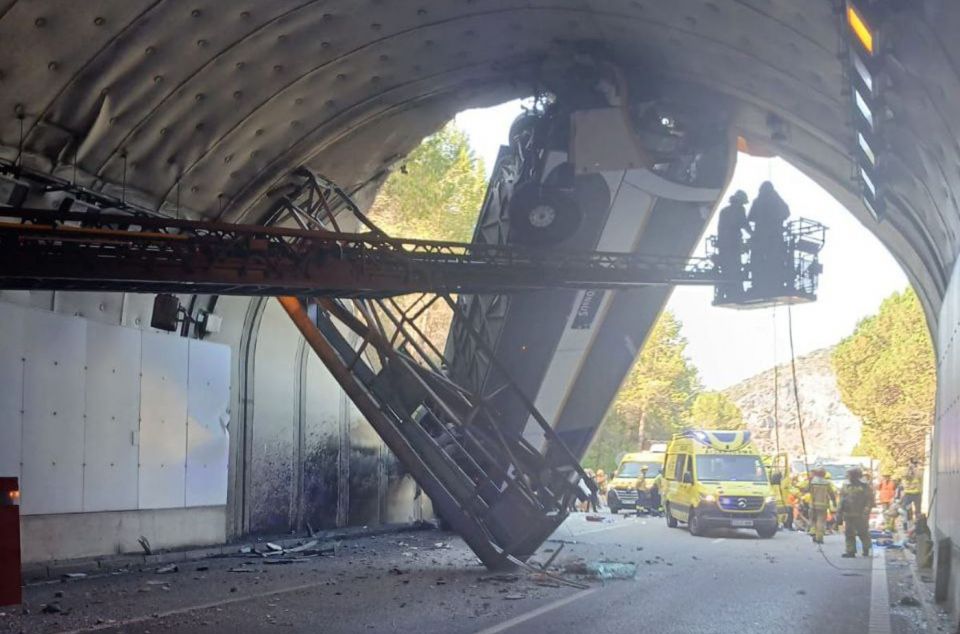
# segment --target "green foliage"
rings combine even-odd
[[[843,401],[851,411],[863,419],[862,437],[858,449],[883,461],[885,470],[903,468],[912,460],[923,461],[925,436],[932,426],[935,406],[936,374],[934,354],[922,308],[914,290],[895,293],[883,301],[878,313],[861,321],[852,335],[838,345],[832,359]]]
[[[635,364],[626,378],[614,403],[601,425],[596,437],[583,460],[584,464],[607,469],[615,469],[617,457],[622,453],[638,449],[644,440],[667,440],[676,432],[687,426],[694,400],[701,387],[697,371],[685,355],[687,343],[681,332],[681,323],[667,310],[656,322]]]
[[[433,135],[428,137],[407,156],[402,169],[394,171],[383,185],[370,211],[370,218],[389,234],[396,237],[446,240],[464,242],[470,241],[486,188],[485,170],[482,160],[476,157],[470,146],[466,134],[452,122]]]
[[[408,155],[401,169],[394,171],[385,182],[369,212],[370,218],[389,235],[396,237],[470,242],[486,189],[485,169],[482,160],[476,157],[471,148],[466,134],[451,122],[435,134],[428,137]],[[416,320],[416,325],[437,348],[442,351],[453,315],[445,302],[437,301]],[[409,307],[415,300],[412,296],[397,299],[399,306]]]
[[[698,429],[739,430],[746,428],[742,413],[739,407],[724,394],[719,392],[708,391],[699,393],[695,398],[690,413],[690,427]]]

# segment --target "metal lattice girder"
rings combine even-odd
[[[375,232],[355,233],[141,217],[114,213],[69,212],[0,208],[0,287],[7,289],[43,289],[232,294],[237,295],[382,296],[415,292],[500,293],[551,288],[627,288],[651,285],[717,283],[708,260],[598,252],[569,252],[511,246],[396,239]]]
[[[585,476],[575,457],[568,453],[560,464],[548,465],[543,454],[521,438],[508,440],[500,431],[500,414],[489,405],[489,397],[452,382],[441,370],[448,361],[416,324],[417,318],[439,298],[422,296],[406,306],[391,298],[338,301],[328,297],[317,299],[318,315],[314,322],[298,299],[284,296],[279,300],[316,353],[396,456],[432,499],[438,511],[463,537],[485,564],[493,568],[510,566],[512,558],[526,559],[556,528],[566,516],[571,503],[583,495],[579,483]],[[526,395],[519,394],[531,416],[550,438],[553,431]],[[520,390],[508,378],[498,390]],[[448,296],[439,297],[453,311],[458,307]],[[344,332],[354,333],[359,340],[353,344]],[[480,344],[478,354],[491,354]]]

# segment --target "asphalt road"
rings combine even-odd
[[[874,594],[874,604],[895,614],[871,621],[871,587],[878,584],[874,566],[908,568],[892,559],[841,559],[842,537],[828,536],[823,557],[803,534],[784,532],[764,541],[750,531],[728,531],[697,538],[680,529],[668,529],[661,518],[619,518],[597,524],[575,514],[533,560],[543,562],[563,546],[553,565],[558,576],[587,584],[585,589],[562,586],[524,572],[503,578],[486,572],[457,537],[432,530],[342,542],[335,556],[315,557],[282,566],[253,555],[181,563],[177,572],[158,575],[154,568],[57,583],[34,584],[26,589],[26,614],[0,608],[0,632],[46,632],[91,631],[143,633],[152,632],[437,632],[494,634],[498,632],[706,632],[877,633],[886,631],[905,632],[920,630],[919,608],[889,607],[899,599],[886,586]],[[568,571],[580,564],[603,560],[637,563],[636,579],[603,582]],[[43,606],[53,604],[61,611],[44,613]]]

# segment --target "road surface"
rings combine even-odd
[[[784,532],[762,541],[751,531],[727,531],[694,538],[683,529],[668,529],[661,518],[618,517],[595,523],[576,513],[533,559],[541,564],[562,547],[552,567],[559,577],[585,584],[585,588],[568,587],[522,571],[513,576],[490,575],[456,536],[432,530],[385,535],[341,542],[334,556],[311,557],[281,566],[253,554],[180,563],[176,572],[157,574],[156,567],[26,587],[26,612],[0,608],[0,632],[256,632],[430,632],[495,634],[501,632],[705,632],[878,633],[923,631],[923,607],[899,605],[903,596],[910,593],[909,569],[901,552],[890,552],[872,559],[841,559],[842,537],[828,536],[823,556],[803,534]],[[579,564],[603,560],[638,564],[636,579],[603,582],[568,572]]]

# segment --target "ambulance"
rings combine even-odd
[[[747,528],[755,530],[761,538],[772,538],[778,530],[776,487],[780,484],[780,474],[769,475],[761,453],[752,442],[750,431],[690,430],[675,435],[668,447],[664,464],[661,493],[668,527],[675,528],[680,521],[686,523],[691,534],[699,536],[714,528]]]
[[[658,447],[652,446],[650,450],[642,452],[628,453],[623,456],[608,485],[607,498],[607,504],[612,514],[618,514],[620,510],[625,509],[633,510],[647,501],[640,496],[648,499],[651,494],[656,478],[661,474],[665,454],[663,450],[655,451]]]

